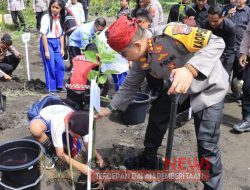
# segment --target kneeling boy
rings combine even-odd
[[[83,137],[85,147],[87,147],[88,131],[89,119],[88,112],[78,111],[79,112],[74,111],[70,108],[64,105],[52,105],[44,108],[39,112],[39,115],[30,122],[30,131],[33,137],[44,146],[48,155],[56,162],[56,166],[58,162],[60,163],[65,162],[69,164],[70,160],[69,156],[64,150],[66,144],[64,136],[66,131],[67,126],[70,136],[70,144],[72,156],[75,159],[79,150],[80,143],[77,138]],[[72,165],[79,170],[84,174],[87,174],[88,166],[77,161],[72,158]],[[98,162],[100,167],[104,166],[104,162],[101,157],[99,153],[95,151]],[[51,141],[47,134],[51,134],[52,142]]]

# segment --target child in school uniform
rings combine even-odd
[[[44,66],[45,75],[46,81],[46,88],[48,92],[60,92],[65,91],[64,84],[64,76],[65,68],[63,60],[64,52],[64,42],[63,24],[65,19],[65,15],[64,4],[62,0],[51,0],[49,6],[48,10],[48,14],[47,14],[42,17],[40,30],[41,34],[40,45],[40,50]]]

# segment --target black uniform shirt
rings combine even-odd
[[[212,28],[209,23],[207,18],[203,23],[202,21],[201,27],[212,31],[213,34],[222,38],[223,38],[224,41],[226,45],[226,47],[222,55],[222,61],[229,58],[230,56],[234,54],[235,43],[236,31],[236,27],[234,23],[229,19],[228,18],[224,18],[220,25],[216,28]]]
[[[193,7],[196,13],[195,15],[195,19],[198,27],[199,26],[200,26],[202,22],[208,18],[208,9],[211,7],[207,4],[206,3],[204,7],[201,11],[196,4],[193,4]]]

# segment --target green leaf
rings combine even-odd
[[[100,76],[97,83],[100,84],[104,84],[107,80],[107,75],[103,75],[101,76]]]
[[[117,52],[108,50],[108,48],[106,42],[105,42],[101,40],[100,39],[98,35],[96,37],[96,42],[98,50],[98,54],[100,58],[101,63],[106,64],[115,62],[116,58],[115,54],[117,54]]]
[[[98,76],[98,71],[90,70],[90,72],[88,74],[88,80],[90,80],[90,81],[94,79]]]
[[[179,8],[179,13],[184,16],[186,16],[185,11],[184,13],[185,9],[185,5],[181,4]]]
[[[102,63],[105,64],[114,63],[116,60],[116,55],[115,57],[114,53],[106,51],[105,49],[102,55],[101,53],[100,56],[99,54]]]
[[[88,60],[94,63],[97,63],[96,57],[96,53],[94,51],[88,50],[84,52],[87,59]]]
[[[179,8],[179,12],[183,13],[185,9],[185,5],[181,4]]]
[[[105,96],[100,96],[100,99],[105,101],[109,100],[109,96],[107,95]]]
[[[97,36],[95,36],[97,48],[98,48],[98,52],[99,54],[101,50],[105,48],[106,48],[106,47],[105,43],[101,40],[100,39],[98,35],[96,33],[95,35]]]
[[[114,70],[106,70],[104,73],[105,75],[118,74],[118,71]]]

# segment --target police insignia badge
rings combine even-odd
[[[146,70],[150,68],[150,64],[146,62],[142,64],[140,68],[143,70]]]
[[[153,39],[148,39],[148,50],[149,52],[153,52],[154,50]]]
[[[163,49],[163,45],[156,45],[155,48],[155,53],[161,53]]]
[[[160,53],[157,59],[159,61],[164,60],[166,58],[168,58],[166,57],[170,54],[168,52],[166,53]]]
[[[186,25],[176,25],[172,27],[172,33],[173,35],[182,34],[188,35],[189,34],[192,32],[192,28]]]

